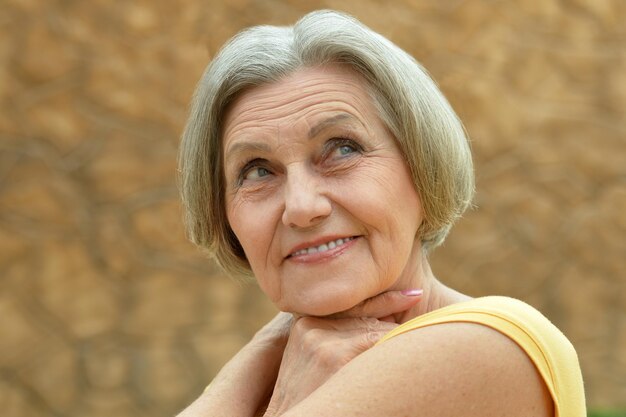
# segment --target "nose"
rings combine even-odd
[[[332,208],[331,202],[324,192],[324,180],[314,173],[307,170],[306,167],[294,167],[287,175],[286,184],[284,192],[284,211],[282,217],[283,224],[289,227],[305,228],[314,226],[330,215]]]

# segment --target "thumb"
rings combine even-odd
[[[386,318],[391,315],[405,311],[412,307],[420,301],[423,292],[420,288],[400,291],[387,291],[370,298],[345,311],[333,314],[326,317],[331,319],[350,318],[356,318],[367,317],[379,319]]]

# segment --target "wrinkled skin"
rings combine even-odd
[[[288,322],[283,321],[282,333],[286,331],[289,325],[289,337],[284,349],[280,368],[268,408],[263,415],[267,417],[280,415],[308,396],[346,364],[363,352],[373,346],[387,333],[398,325],[393,321],[394,314],[402,313],[420,301],[420,295],[404,295],[399,292],[388,292],[367,300],[347,311],[326,318],[310,317],[300,317]]]

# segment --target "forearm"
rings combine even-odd
[[[279,363],[271,363],[276,356],[280,362],[280,356],[275,354],[267,354],[259,349],[248,345],[226,364],[207,388],[196,401],[179,415],[179,417],[192,417],[222,415],[248,417],[252,417],[271,392],[276,376]]]
[[[275,319],[255,335],[251,342],[245,346],[225,365],[198,399],[177,416],[185,417],[216,416],[220,415],[238,417],[252,417],[270,396],[276,380],[287,336],[287,333],[280,331]]]

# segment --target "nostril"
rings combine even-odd
[[[315,201],[312,201],[305,205],[286,205],[283,213],[282,220],[284,225],[294,228],[300,228],[309,227],[322,221],[329,216],[332,210],[332,204],[325,198],[320,198]]]
[[[325,186],[324,179],[307,170],[307,167],[299,166],[293,166],[287,176],[287,180],[284,197],[284,211],[282,220],[285,226],[303,228],[312,226],[319,222],[329,215],[332,209],[331,203],[325,192]]]

